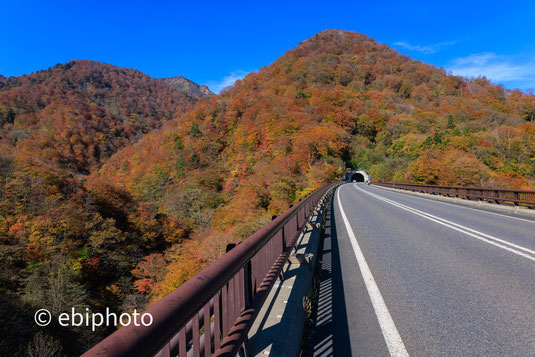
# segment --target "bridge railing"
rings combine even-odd
[[[407,190],[425,193],[436,194],[447,196],[492,201],[498,203],[509,203],[515,205],[520,205],[534,207],[535,205],[535,190],[529,190],[502,189],[473,187],[451,186],[426,185],[416,184],[387,183],[378,182],[373,182],[374,185],[380,186]]]
[[[243,353],[247,345],[247,333],[281,271],[301,232],[320,201],[324,201],[329,193],[340,183],[333,183],[320,188],[229,251],[195,276],[183,284],[147,310],[153,316],[153,323],[149,326],[135,326],[131,324],[116,331],[84,354],[84,356],[196,356],[233,356]]]

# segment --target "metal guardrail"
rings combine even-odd
[[[535,207],[535,190],[529,190],[500,189],[490,188],[473,187],[451,186],[424,185],[416,184],[386,183],[378,182],[373,182],[372,185],[401,189],[426,193],[437,194],[454,197],[460,197],[468,199],[474,199],[490,201],[498,203],[509,203],[515,205],[522,205],[531,207]]]
[[[325,200],[327,195],[340,183],[333,183],[320,188],[232,249],[198,274],[183,284],[147,310],[153,316],[153,323],[149,326],[137,326],[131,325],[121,328],[103,340],[83,355],[87,357],[102,356],[184,356],[232,356],[247,354],[247,334],[283,267],[300,234],[317,205]]]

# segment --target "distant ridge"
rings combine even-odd
[[[200,85],[188,79],[181,76],[176,76],[178,77],[161,78],[161,80],[170,86],[174,88],[185,92],[191,95],[199,98],[204,97],[209,97],[215,95],[206,85]]]
[[[136,70],[123,68],[90,60],[75,60],[26,75],[6,78],[0,75],[0,144],[6,144],[26,152],[31,152],[33,156],[45,159],[54,165],[78,173],[88,174],[92,168],[98,166],[119,149],[138,140],[145,134],[160,127],[164,123],[184,113],[198,100],[196,96],[169,86],[161,81]]]

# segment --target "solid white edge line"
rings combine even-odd
[[[386,305],[359,245],[343,208],[340,197],[340,187],[337,191],[337,196],[340,212],[360,269],[364,281],[382,332],[389,352],[392,357],[400,357],[409,356],[404,344]]]
[[[415,208],[398,202],[376,194],[371,192],[368,192],[358,187],[356,188],[368,194],[373,196],[386,202],[390,202],[395,205],[398,205],[430,217],[439,220],[443,222],[460,228],[481,236],[498,242],[526,252],[535,255],[535,251],[533,250],[519,245],[496,237],[479,231],[445,219]]]
[[[466,229],[462,229],[454,226],[454,225],[442,222],[446,220],[436,217],[439,219],[432,218],[430,214],[424,212],[424,214],[420,213],[415,209],[411,208],[408,206],[403,207],[403,205],[398,203],[394,201],[389,200],[378,195],[365,191],[358,187],[355,187],[362,192],[378,199],[384,202],[402,209],[447,227],[477,239],[513,253],[533,261],[535,261],[535,257],[533,257],[520,251],[518,251],[510,247],[498,243],[489,239],[482,237],[487,235],[463,226],[456,224],[455,225]],[[501,240],[501,239],[489,236],[498,241],[504,242],[510,245],[516,245],[512,243]],[[481,236],[472,233],[467,230],[478,232]],[[525,250],[529,250],[529,249],[522,247]]]
[[[516,244],[496,237],[459,224],[417,209],[410,206],[405,205],[390,199],[381,196],[374,193],[368,192],[358,187],[355,187],[359,190],[380,200],[384,201],[400,208],[403,208],[410,211],[414,211],[414,213],[426,216],[440,221],[445,223],[473,233],[482,237],[487,238],[492,240],[509,246],[528,253],[535,255],[535,251],[525,247]]]
[[[402,195],[407,195],[418,198],[423,198],[430,201],[446,205],[453,206],[464,209],[492,215],[500,216],[506,218],[517,220],[529,223],[535,224],[535,220],[525,219],[527,218],[516,217],[489,211],[482,208],[478,209],[462,205],[462,200],[458,203],[448,202],[443,201],[430,197],[411,195],[398,189],[393,188],[391,191],[386,188],[381,186],[377,186],[373,185],[373,187],[379,189],[391,192]]]

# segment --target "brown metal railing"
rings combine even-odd
[[[121,328],[89,350],[82,356],[182,356],[233,356],[246,352],[247,333],[281,271],[298,237],[318,203],[325,202],[326,198],[339,183],[333,183],[318,189],[286,212],[236,246],[209,266],[151,307],[146,312],[152,314],[153,322],[150,326],[137,326],[131,325]]]
[[[534,207],[535,205],[535,191],[531,190],[498,189],[494,188],[469,187],[455,186],[422,185],[418,184],[385,183],[379,182],[373,182],[373,185],[388,187],[425,193],[436,194],[453,197],[459,197],[469,199],[475,199],[495,202],[496,203],[507,203],[515,205],[520,205]]]

